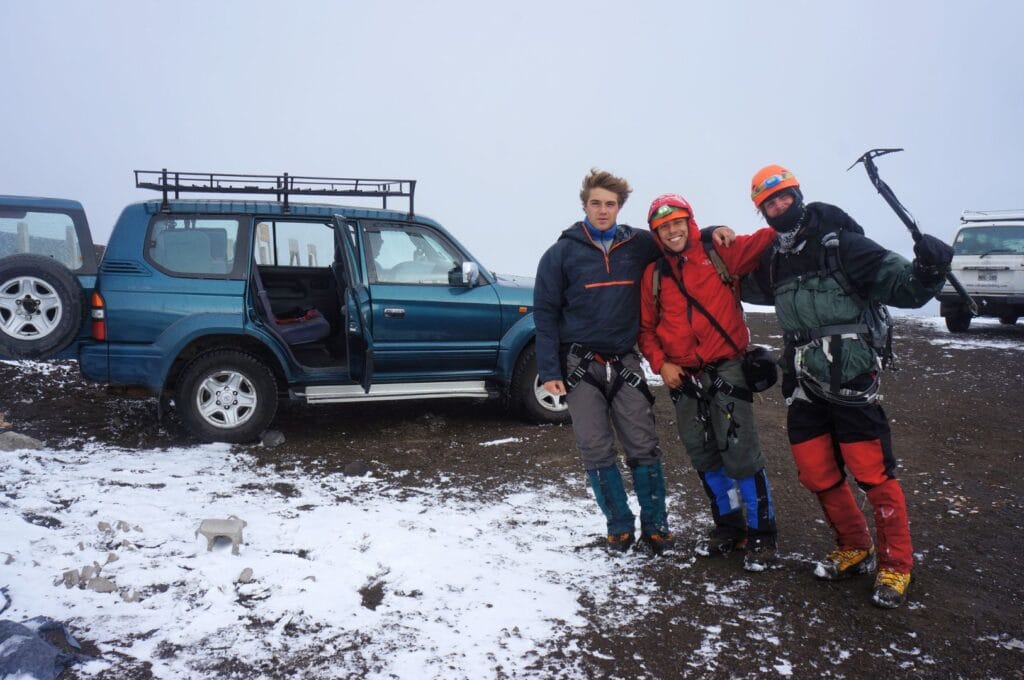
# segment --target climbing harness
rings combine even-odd
[[[568,375],[565,381],[567,390],[571,391],[582,382],[587,382],[602,392],[610,403],[624,385],[637,389],[643,394],[649,403],[654,404],[654,397],[646,383],[642,374],[625,366],[620,355],[603,355],[593,351],[578,343],[571,343],[568,354],[579,359],[579,363]],[[590,366],[595,361],[605,366],[605,382],[603,385],[590,371]]]
[[[784,332],[784,360],[798,380],[800,387],[786,400],[789,405],[796,399],[805,398],[804,390],[824,400],[846,406],[867,405],[880,400],[880,373],[884,369],[896,370],[895,357],[892,348],[892,319],[886,306],[861,294],[849,279],[838,253],[839,243],[839,232],[830,232],[821,237],[818,255],[818,271],[805,274],[799,278],[807,278],[814,275],[833,278],[845,294],[854,299],[862,310],[858,323],[827,325],[799,331]],[[862,339],[874,350],[876,369],[869,372],[870,382],[862,388],[844,387],[842,381],[842,354],[845,341]],[[820,380],[807,369],[805,357],[809,350],[821,349],[829,365],[829,377],[827,383]],[[777,252],[772,256],[771,277],[773,287],[776,291],[785,282],[776,282]]]

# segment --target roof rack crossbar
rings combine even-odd
[[[290,175],[286,172],[279,175],[236,174],[228,173],[170,171],[163,169],[159,171],[147,170],[134,170],[136,188],[156,190],[162,193],[161,211],[169,210],[168,195],[171,191],[177,200],[181,193],[252,194],[273,194],[283,205],[286,213],[289,209],[289,196],[336,196],[381,198],[383,208],[387,210],[387,198],[392,197],[408,198],[410,218],[414,213],[414,197],[416,180],[400,179],[340,178]]]

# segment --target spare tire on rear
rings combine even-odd
[[[78,336],[83,317],[84,293],[76,276],[65,266],[49,257],[30,254],[19,254],[0,259],[0,354],[13,358],[28,359],[48,358],[57,354],[64,349]]]

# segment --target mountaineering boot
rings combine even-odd
[[[675,537],[671,532],[667,533],[654,532],[647,534],[642,534],[640,539],[637,543],[637,549],[645,553],[656,556],[665,555],[669,555],[674,552],[676,545]]]
[[[694,551],[701,556],[724,555],[736,550],[744,548],[746,544],[746,530],[742,514],[740,500],[735,481],[726,475],[723,468],[719,467],[713,470],[698,473],[705,491],[711,503],[711,508],[715,525],[706,537],[699,538]]]
[[[608,539],[606,546],[610,553],[625,553],[633,544],[635,524],[635,518],[629,507],[622,477],[617,463],[606,467],[587,471],[588,478],[598,504],[606,518]]]
[[[747,537],[741,511],[736,511],[727,515],[721,516],[718,523],[704,536],[698,538],[694,550],[696,554],[703,557],[727,555],[735,550],[743,550],[747,544]]]
[[[776,563],[776,536],[774,532],[769,534],[748,534],[745,550],[743,567],[746,572],[759,572],[767,570]]]
[[[870,573],[875,570],[876,562],[875,548],[872,546],[867,549],[849,548],[851,549],[836,548],[817,564],[814,571],[814,576],[822,580],[835,581],[842,580],[857,575]]]
[[[638,548],[654,555],[661,555],[675,548],[675,538],[668,528],[662,463],[659,461],[651,464],[631,465],[634,487],[640,508],[641,537]]]
[[[763,468],[753,475],[736,481],[745,507],[748,540],[745,551],[744,566],[745,571],[757,572],[765,570],[775,562],[777,533],[772,496],[765,470]]]
[[[871,598],[872,603],[883,608],[897,608],[905,602],[907,589],[911,581],[911,574],[896,571],[884,567],[878,570]]]
[[[627,553],[634,543],[634,536],[633,532],[624,532],[617,534],[610,534],[607,536],[606,549],[609,553]]]

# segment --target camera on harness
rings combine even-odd
[[[759,345],[750,345],[742,358],[742,370],[749,389],[755,393],[764,391],[776,384],[778,377],[776,358],[767,348]]]

